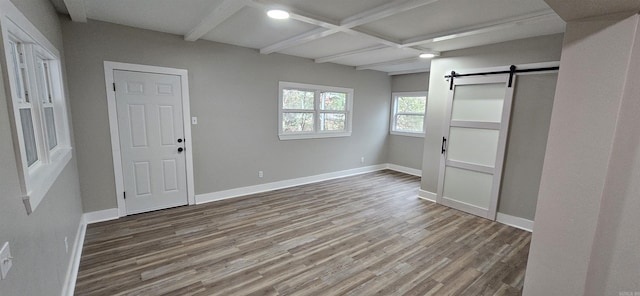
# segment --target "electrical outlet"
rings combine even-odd
[[[0,250],[0,279],[3,280],[7,278],[7,275],[9,271],[12,266],[12,262],[13,258],[10,252],[9,243],[7,242],[6,241]]]
[[[365,157],[361,157],[360,161],[363,165],[365,162]]]
[[[193,117],[191,118],[192,122],[192,125],[197,125],[198,123],[197,117]]]
[[[65,237],[64,240],[65,247],[65,251],[68,255],[69,248],[68,241],[68,237]]]
[[[263,171],[259,171],[258,173],[258,177],[261,178],[263,178],[264,174],[263,175]]]

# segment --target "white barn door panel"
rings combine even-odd
[[[442,152],[437,201],[442,204],[493,220],[495,220],[507,138],[513,93],[513,87],[507,87],[509,75],[496,75],[483,77],[455,78],[452,88],[449,93],[445,125],[443,133]]]

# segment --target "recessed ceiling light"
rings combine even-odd
[[[290,16],[288,12],[284,10],[278,9],[272,9],[268,11],[267,10],[267,15],[272,18],[277,19],[288,19]]]
[[[432,53],[423,53],[419,55],[420,58],[427,59],[435,57],[436,55]]]

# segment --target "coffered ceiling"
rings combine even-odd
[[[396,74],[425,71],[429,70],[430,60],[417,58],[420,53],[440,53],[453,50],[530,37],[554,34],[564,32],[565,22],[542,0],[310,0],[70,0],[51,0],[60,12],[69,14],[74,21],[84,22],[87,18],[184,36],[185,43],[201,39],[258,49],[263,54],[282,53],[311,59],[318,63],[336,63],[355,67],[360,70],[369,69]],[[291,17],[285,20],[270,19],[265,12],[274,7],[286,9]]]

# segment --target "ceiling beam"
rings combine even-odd
[[[367,31],[362,29],[342,29],[342,32],[352,35],[366,38],[376,42],[382,44],[392,47],[400,48],[401,44],[400,40],[394,40],[388,37],[372,32]]]
[[[344,52],[329,56],[318,58],[314,60],[317,63],[322,63],[329,62],[342,58],[346,57],[363,53],[375,51],[383,49],[389,48],[388,46],[384,45],[376,45],[378,46],[374,46],[355,50]]]
[[[312,17],[305,17],[305,22],[320,26],[327,29],[322,34],[318,34],[317,29],[306,33],[301,34],[268,46],[259,50],[263,54],[268,54],[279,51],[308,42],[340,32],[363,36],[375,39],[379,42],[390,46],[399,47],[399,44],[380,36],[376,36],[365,32],[353,30],[352,28],[406,11],[437,2],[439,0],[394,0],[396,1],[379,6],[345,19],[341,21],[339,26],[325,21],[318,20]],[[263,5],[269,5],[262,1],[257,0],[253,2]],[[300,13],[294,13],[295,16]],[[315,23],[310,22],[315,20]]]
[[[417,69],[408,70],[400,71],[388,72],[388,75],[391,76],[409,74],[422,73],[429,72],[430,70],[430,65],[429,67]]]
[[[304,12],[283,8],[289,12],[291,19],[310,24],[329,29],[337,28],[339,26],[337,22],[320,16],[314,15],[309,14]],[[248,5],[252,7],[257,9],[266,11],[272,8],[277,7],[281,7],[281,5],[273,3],[263,0],[254,0],[250,1]]]
[[[347,18],[343,20],[340,24],[343,27],[351,28],[359,26],[401,13],[407,11],[437,2],[439,0],[396,0],[391,2],[368,10]]]
[[[400,65],[413,63],[420,62],[430,62],[430,59],[422,59],[418,57],[410,57],[412,58],[407,58],[383,62],[364,65],[356,66],[356,70],[365,70],[378,68],[387,66]]]
[[[453,30],[426,35],[409,39],[403,41],[401,47],[412,47],[424,44],[471,36],[507,28],[533,22],[537,22],[553,18],[560,18],[551,9],[537,12],[487,23],[478,25],[459,28]]]
[[[269,54],[275,52],[298,45],[330,35],[334,33],[336,29],[317,28],[313,30],[293,37],[269,46],[260,49],[260,54]]]
[[[196,41],[219,25],[244,7],[249,4],[250,0],[225,0],[218,5],[207,15],[202,18],[198,25],[193,28],[190,32],[185,35],[184,39],[188,41]]]
[[[84,0],[64,0],[64,3],[67,8],[67,9],[72,20],[72,21],[77,22],[87,22],[87,17],[85,5]]]

